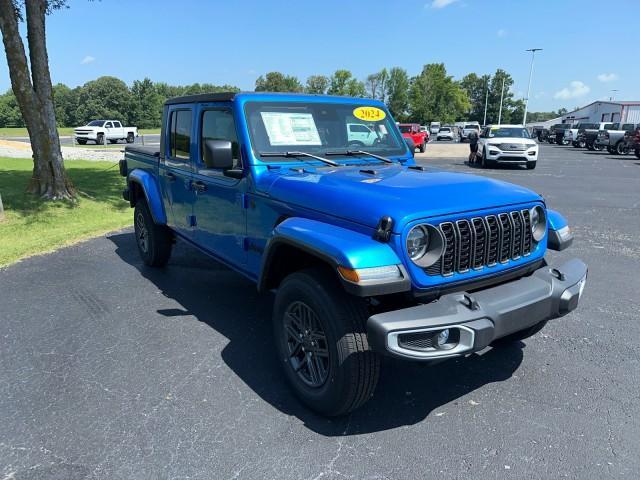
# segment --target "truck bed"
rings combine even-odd
[[[125,153],[129,152],[132,153],[147,155],[157,157],[159,157],[160,150],[159,147],[145,146],[125,146]]]

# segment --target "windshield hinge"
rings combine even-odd
[[[385,216],[380,219],[376,228],[373,238],[379,242],[386,243],[390,240],[392,232],[393,223],[393,219],[389,216]]]

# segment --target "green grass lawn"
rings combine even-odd
[[[2,127],[4,128],[0,128],[0,137],[24,137],[28,136],[27,128]],[[65,127],[63,128],[58,128],[59,136],[69,136],[73,135],[74,127]],[[141,129],[138,131],[140,135],[145,134],[160,134],[160,129],[158,128],[156,129]]]
[[[0,191],[5,211],[5,220],[0,223],[0,267],[5,266],[22,258],[41,253],[52,251],[60,247],[109,232],[132,224],[132,212],[127,202],[122,199],[121,194],[125,180],[119,176],[118,167],[111,162],[93,162],[81,160],[66,161],[65,165],[70,176],[79,193],[77,202],[44,202],[25,192],[32,170],[32,160],[5,158],[0,158]]]

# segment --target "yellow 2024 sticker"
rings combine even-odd
[[[376,107],[362,106],[354,109],[353,114],[355,118],[365,121],[370,121],[375,122],[383,120],[387,116],[383,110]]]

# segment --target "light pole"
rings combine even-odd
[[[523,126],[526,127],[526,123],[528,108],[528,104],[532,79],[533,68],[535,55],[535,51],[541,51],[541,48],[533,48],[525,50],[532,53],[530,68],[530,72],[528,84],[527,95],[525,105],[523,120]]]
[[[486,91],[485,100],[484,117],[483,126],[486,126],[487,124],[486,119],[487,121],[487,111],[488,99],[489,77],[487,76],[486,86],[485,87]]]
[[[613,90],[609,90],[614,94],[611,96],[610,97],[610,101],[613,101],[615,97],[615,93],[616,93],[620,90],[616,89],[611,89]]]
[[[501,96],[500,103],[500,107],[499,114],[498,125],[502,124],[501,123],[502,109],[503,105],[504,87],[505,82],[505,78],[503,75],[502,86]]]

